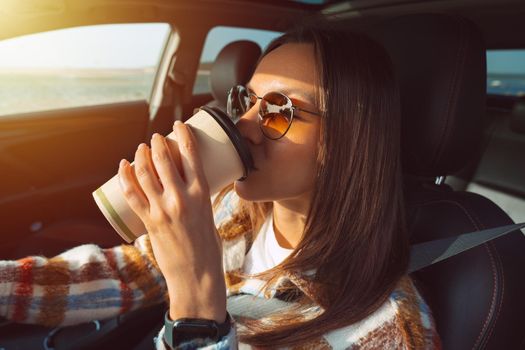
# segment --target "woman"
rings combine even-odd
[[[56,284],[69,287],[62,295],[97,291],[112,285],[120,291],[120,301],[110,308],[102,306],[89,319],[106,317],[169,299],[166,325],[173,326],[172,320],[191,318],[204,322],[211,321],[223,327],[221,336],[211,339],[191,330],[161,331],[155,345],[160,349],[175,346],[212,349],[235,348],[238,341],[257,347],[288,347],[320,349],[373,348],[399,348],[418,349],[439,348],[440,344],[429,309],[406,274],[409,248],[403,203],[399,142],[400,132],[399,98],[391,63],[384,49],[363,35],[346,33],[323,27],[308,26],[288,33],[273,41],[262,56],[248,86],[231,88],[228,108],[233,116],[240,112],[237,127],[249,145],[256,168],[245,181],[237,181],[219,194],[215,201],[215,217],[191,130],[181,122],[173,125],[179,141],[179,153],[169,154],[163,136],[154,135],[150,147],[142,143],[135,155],[135,170],[123,159],[119,169],[120,182],[129,204],[146,225],[149,234],[139,238],[134,245],[102,250],[92,245],[78,247],[49,260],[35,257],[16,262],[3,262],[14,270],[36,271],[35,266],[62,268],[67,280]],[[238,320],[231,327],[226,309],[226,298],[239,292],[297,302],[293,307],[257,320]],[[71,314],[69,302],[58,302],[56,288],[46,296],[62,307],[61,312],[43,312],[29,317],[31,307],[21,307],[14,297],[10,307],[4,307],[2,314],[14,320],[47,324],[65,324],[85,321],[81,313]],[[101,276],[81,279],[89,260],[99,264]],[[32,285],[19,283],[14,289]]]

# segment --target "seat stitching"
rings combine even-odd
[[[497,308],[497,312],[495,317],[495,321],[492,324],[488,334],[490,335],[486,338],[484,346],[488,341],[489,337],[492,336],[495,327],[501,311],[503,303],[505,286],[505,282],[504,269],[500,268],[501,274],[501,293],[502,297],[499,299],[499,303]],[[488,242],[486,243],[487,249],[491,255],[490,251],[494,249],[494,261],[498,260],[499,264],[497,264],[501,267],[502,265],[499,255],[496,250],[493,242]]]
[[[485,248],[488,252],[491,264],[493,275],[493,292],[491,300],[491,303],[488,314],[486,316],[485,320],[476,340],[476,341],[473,346],[472,349],[478,348],[480,342],[484,332],[486,329],[489,321],[494,312],[494,308],[493,305],[495,304],[497,284],[496,282],[497,278],[494,266],[494,259],[490,251],[487,247],[487,244],[484,244]]]
[[[494,306],[497,293],[497,275],[494,262],[494,259],[488,247],[487,243],[483,243],[489,255],[493,277],[493,290],[491,304],[489,308],[489,312],[486,317],[482,327],[476,340],[476,341],[471,349],[475,349],[479,342],[483,334],[488,322],[494,311]],[[460,208],[469,219],[473,225],[477,229],[475,230],[485,229],[485,227],[477,218],[475,219],[467,210],[465,206],[461,203],[456,202],[451,200],[437,200],[430,202],[424,203],[423,206],[431,205],[438,203],[445,203],[452,204]],[[489,332],[489,337],[491,334]]]
[[[474,219],[462,204],[455,201],[449,200],[436,200],[432,202],[423,203],[422,205],[425,206],[434,204],[439,203],[446,203],[453,204],[459,207],[469,219],[472,224],[476,230],[480,230]]]
[[[498,278],[497,269],[496,269],[494,257],[490,251],[488,243],[484,243],[483,245],[488,253],[490,260],[493,278],[493,288],[492,297],[490,305],[488,314],[486,316],[485,320],[477,338],[472,348],[472,349],[476,349],[479,345],[481,347],[480,343],[483,333],[488,334],[486,340],[491,336],[492,326],[490,331],[487,331],[487,325],[494,313],[496,301],[496,297],[498,294],[498,286],[497,282]],[[486,226],[476,217],[476,221],[482,229],[486,229]]]

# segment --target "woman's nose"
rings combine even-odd
[[[258,103],[251,108],[237,121],[236,126],[241,134],[244,138],[249,140],[252,144],[259,144],[263,141],[264,137],[259,127],[258,114]]]

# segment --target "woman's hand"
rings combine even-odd
[[[141,219],[147,228],[156,260],[167,282],[170,301],[170,319],[186,317],[213,319],[220,323],[226,319],[226,294],[222,263],[222,252],[221,243],[214,224],[209,190],[203,171],[194,136],[189,127],[177,121],[174,126],[178,147],[168,148],[167,140],[159,134],[152,135],[151,150],[143,143],[138,148],[135,155],[134,171],[127,160],[122,160],[118,171],[121,188],[128,203],[132,209]]]

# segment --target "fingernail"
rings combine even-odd
[[[122,168],[123,167],[128,163],[127,160],[123,159],[119,162],[121,163],[118,165]]]
[[[176,120],[174,124],[174,125],[178,125],[183,123],[179,120]]]

